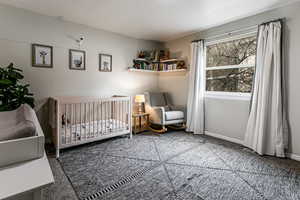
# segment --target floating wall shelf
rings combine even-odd
[[[187,72],[187,69],[180,69],[168,70],[158,71],[154,70],[138,69],[132,68],[128,68],[128,71],[133,72],[138,72],[153,73],[167,73],[180,72],[184,73]]]

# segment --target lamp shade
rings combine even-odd
[[[145,96],[143,95],[136,95],[135,98],[135,102],[137,103],[141,103],[145,102]]]

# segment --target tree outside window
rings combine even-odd
[[[206,90],[209,91],[230,92],[251,93],[253,79],[256,56],[256,36],[252,36],[244,38],[210,45],[206,46]]]

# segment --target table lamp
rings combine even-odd
[[[145,101],[145,96],[143,95],[136,95],[135,98],[135,103],[139,104],[138,105],[138,113],[143,113],[143,104]]]

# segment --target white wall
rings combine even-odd
[[[285,17],[286,19],[286,24],[285,31],[287,40],[286,51],[286,60],[288,92],[288,114],[290,125],[291,134],[290,137],[290,152],[300,155],[300,125],[299,121],[300,117],[300,102],[299,83],[300,66],[299,68],[300,58],[299,54],[300,50],[300,11],[300,3],[296,3],[291,5],[250,17],[230,23],[210,29],[173,41],[167,42],[165,46],[178,55],[190,62],[190,42],[195,39],[205,38],[216,35],[253,26],[269,20]],[[205,123],[207,131],[223,135],[224,136],[240,140],[244,140],[244,135],[249,109],[249,101],[241,100],[235,100],[206,98],[206,123]],[[188,75],[183,76],[178,76],[174,77],[164,76],[159,76],[159,87],[161,90],[171,92],[176,103],[181,104],[185,104],[187,95],[188,85]]]
[[[108,96],[114,94],[123,94],[130,95],[149,90],[158,90],[158,78],[154,75],[128,72],[127,68],[132,65],[132,60],[136,55],[138,50],[145,49],[153,49],[161,46],[161,43],[135,39],[81,25],[62,21],[57,18],[48,17],[36,14],[20,9],[0,5],[0,65],[4,66],[12,62],[22,67],[24,71],[26,81],[31,84],[31,89],[37,99],[55,95],[101,95]],[[31,67],[31,43],[39,43],[53,46],[54,56],[54,68],[48,69]],[[80,35],[84,35],[85,39],[81,49],[86,50],[86,71],[69,70],[68,55],[69,48],[77,48],[77,45],[73,38],[79,38]],[[98,72],[98,53],[106,53],[112,55],[113,72]]]
[[[124,95],[133,95],[146,91],[158,91],[158,78],[155,74],[127,72],[127,68],[132,65],[132,61],[136,56],[138,50],[145,49],[153,49],[162,47],[161,43],[150,41],[140,40],[101,30],[94,29],[86,26],[63,21],[56,18],[40,15],[24,10],[6,6],[0,4],[0,65],[5,66],[12,62],[23,69],[25,77],[25,82],[30,83],[30,88],[39,102],[45,102],[46,97],[53,96],[71,95],[80,96],[110,96],[115,94]],[[54,62],[54,68],[49,69],[45,68],[37,68],[31,66],[31,43],[45,44],[53,46]],[[70,70],[68,61],[69,57],[69,49],[78,48],[74,38],[78,38],[82,35],[86,36],[82,48],[86,53],[86,71]],[[112,54],[112,72],[98,72],[98,53]],[[48,133],[47,122],[48,118],[47,107],[43,106],[38,116],[44,131]]]

